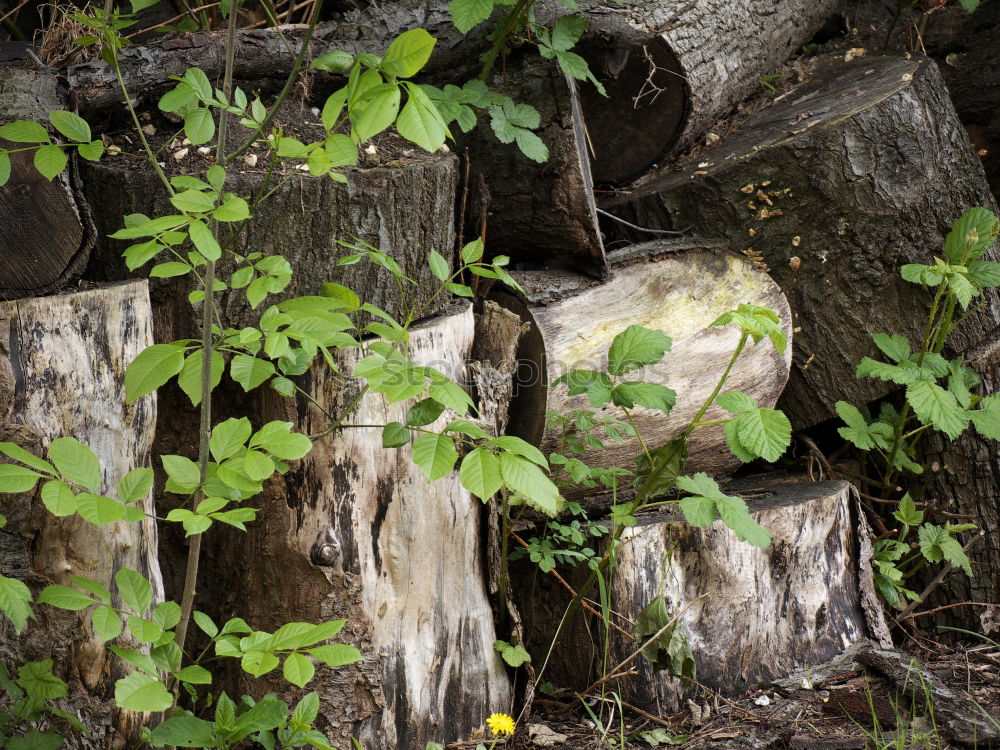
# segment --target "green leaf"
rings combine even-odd
[[[394,84],[385,83],[376,86],[366,92],[362,100],[351,113],[354,130],[359,141],[365,141],[380,133],[390,126],[396,119],[399,109],[401,96],[399,88]]]
[[[54,145],[46,145],[39,148],[35,151],[33,162],[36,169],[45,177],[50,180],[54,179],[58,175],[66,168],[68,161],[67,157],[62,148]]]
[[[740,414],[736,419],[736,428],[741,444],[754,454],[770,462],[776,462],[791,443],[791,423],[781,411],[767,408],[760,408]]]
[[[641,646],[657,636],[642,652],[644,658],[657,670],[664,670],[671,674],[682,676],[694,680],[696,673],[696,667],[690,647],[684,635],[683,627],[679,627],[675,617],[670,611],[663,596],[658,594],[637,616],[633,634],[637,644]]]
[[[494,0],[452,0],[448,6],[448,11],[456,28],[465,35],[473,28],[488,19],[494,10]]]
[[[979,294],[979,290],[975,286],[967,277],[965,274],[955,273],[948,278],[948,286],[949,290],[959,302],[964,309],[968,307],[973,298]]]
[[[184,118],[184,128],[185,134],[192,144],[197,146],[208,142],[215,135],[215,123],[211,111],[205,108],[197,107],[189,111]]]
[[[83,492],[76,496],[77,506],[77,513],[84,519],[96,525],[103,525],[121,520],[125,515],[125,507],[113,498]]]
[[[441,415],[445,408],[444,404],[432,398],[428,398],[420,401],[415,404],[408,410],[406,418],[406,424],[410,426],[423,426],[428,425],[436,421]]]
[[[125,385],[128,396],[128,403],[132,403],[138,399],[154,391],[180,372],[184,364],[184,347],[177,344],[156,344],[146,348],[127,368],[125,376]]]
[[[115,683],[115,700],[117,705],[122,708],[134,711],[153,712],[165,711],[173,705],[173,696],[160,681],[139,672],[133,672]]]
[[[994,213],[982,207],[975,207],[965,212],[953,225],[945,240],[945,256],[950,264],[966,265],[973,260],[978,260],[995,241],[1000,230],[1000,223]]]
[[[179,680],[193,684],[212,684],[212,674],[206,669],[198,665],[191,665],[175,673],[175,675]]]
[[[0,464],[0,493],[17,493],[30,491],[34,488],[38,480],[42,475],[21,466],[10,464]]]
[[[245,450],[245,446],[253,431],[249,419],[243,418],[230,418],[214,426],[210,438],[210,450],[213,457],[217,462],[221,462],[238,454]]]
[[[9,442],[0,442],[0,452],[15,460],[41,472],[56,474],[56,469],[48,462],[43,459],[36,456],[15,443]]]
[[[757,402],[751,397],[739,391],[734,390],[721,394],[716,400],[719,406],[731,413],[738,414],[753,410],[758,408]]]
[[[925,522],[918,530],[919,546],[924,558],[931,562],[940,562],[945,559],[954,566],[963,569],[970,579],[973,575],[969,559],[966,555],[962,546],[945,528]]]
[[[245,220],[250,218],[250,214],[249,207],[245,199],[236,196],[232,196],[227,199],[217,208],[213,211],[213,217],[224,222],[236,222]]]
[[[154,746],[159,747],[170,745],[182,747],[213,748],[219,746],[220,740],[215,733],[215,724],[196,717],[190,714],[184,713],[183,715],[173,716],[158,724],[152,731],[151,736]]]
[[[13,623],[16,633],[22,632],[29,618],[33,617],[33,612],[31,606],[32,597],[29,589],[24,583],[16,579],[0,575],[0,610]]]
[[[569,389],[569,395],[573,396],[586,394],[591,407],[600,408],[606,405],[612,398],[612,383],[610,379],[605,373],[592,370],[571,370],[558,378],[553,382],[553,386],[563,384]]]
[[[275,367],[271,362],[248,355],[241,354],[233,357],[230,363],[230,375],[232,379],[241,385],[246,392],[258,387],[275,374]]]
[[[666,386],[645,382],[623,382],[616,386],[612,392],[612,400],[616,405],[631,408],[637,404],[643,407],[661,411],[666,415],[672,410],[676,401],[676,392]]]
[[[961,407],[954,394],[944,389],[935,383],[924,381],[918,381],[907,386],[905,397],[922,424],[930,424],[953,440],[957,439],[969,424],[971,417],[970,413]]]
[[[63,478],[94,491],[98,490],[102,477],[100,462],[96,455],[85,445],[73,438],[67,437],[60,437],[53,440],[49,447],[49,457],[54,464]]]
[[[299,687],[303,687],[311,680],[315,673],[315,667],[312,661],[307,657],[297,652],[293,652],[286,657],[283,667],[283,675],[286,680]]]
[[[715,500],[703,496],[696,495],[683,498],[679,501],[679,505],[688,523],[693,526],[700,527],[707,526],[714,522],[718,516],[716,504]]]
[[[548,468],[548,463],[545,457],[539,449],[522,439],[515,436],[505,435],[490,440],[488,445],[500,448],[508,452],[521,456],[538,465],[544,468]]]
[[[168,476],[166,491],[181,494],[189,494],[193,492],[200,486],[201,480],[198,465],[188,458],[174,455],[162,455],[161,462]]]
[[[422,434],[414,441],[412,451],[413,459],[429,481],[434,481],[448,474],[454,466],[458,458],[453,439],[445,435],[437,434]]]
[[[382,436],[382,444],[383,448],[391,448],[400,447],[409,443],[410,433],[408,429],[400,422],[392,422],[384,425]]]
[[[970,412],[970,416],[977,432],[990,439],[1000,441],[1000,394],[994,394],[984,398],[980,401],[976,410]]]
[[[876,422],[869,424],[860,411],[854,406],[843,401],[838,401],[835,406],[837,413],[848,426],[837,429],[840,436],[853,444],[861,450],[868,451],[877,446],[888,451],[893,432],[890,426],[882,422]]]
[[[210,616],[200,611],[193,611],[192,618],[200,629],[211,638],[214,638],[219,632],[218,626],[214,622]]]
[[[608,372],[613,375],[621,375],[662,360],[666,352],[670,351],[672,343],[670,338],[660,331],[632,325],[614,338],[608,354]]]
[[[185,360],[177,379],[178,385],[184,392],[195,407],[201,403],[201,386],[203,349],[199,348],[193,351]],[[210,387],[214,390],[220,382],[225,368],[225,363],[221,354],[213,349],[211,357]]]
[[[58,110],[49,112],[49,119],[51,123],[62,135],[71,140],[83,143],[88,143],[92,140],[91,130],[89,124],[77,115],[67,111]]]
[[[163,635],[163,631],[157,624],[150,620],[133,615],[129,615],[127,619],[128,628],[133,637],[140,643],[152,643],[156,641]]]
[[[11,174],[11,164],[9,154],[4,150],[0,149],[0,187],[4,186],[9,181]]]
[[[99,606],[93,611],[91,620],[94,630],[103,643],[119,636],[123,630],[122,622],[119,613],[109,606]]]
[[[557,515],[561,506],[562,499],[556,486],[537,465],[521,456],[506,452],[499,456],[501,475],[505,484],[522,496],[533,506],[551,516]]]
[[[499,639],[493,643],[494,648],[508,665],[515,668],[519,667],[531,661],[530,655],[522,645],[518,644],[511,644]]]
[[[155,265],[149,272],[149,276],[155,278],[171,278],[186,275],[191,269],[190,264],[179,262],[166,262]]]
[[[0,126],[0,138],[17,143],[48,143],[50,140],[48,133],[43,126],[35,122],[19,120]]]
[[[552,27],[550,45],[554,50],[567,51],[573,48],[587,29],[589,22],[587,18],[577,15],[566,15],[557,19]]]
[[[875,333],[872,338],[877,347],[892,360],[897,363],[902,361],[908,359],[911,353],[909,341],[903,336],[898,334],[890,336],[884,333]]]
[[[444,427],[444,432],[458,432],[474,439],[488,439],[487,433],[475,423],[468,420],[459,418],[451,421]]]
[[[25,734],[23,738],[15,737],[11,737],[6,747],[10,750],[56,750],[63,746],[63,738],[55,730],[51,729],[47,730],[43,733],[36,729],[31,729]]]
[[[276,668],[280,662],[277,656],[270,653],[259,651],[248,651],[241,657],[241,668],[246,672],[256,677],[259,677]]]
[[[333,50],[315,59],[310,66],[313,69],[342,74],[350,71],[354,64],[355,59],[353,55],[345,51],[339,50]]]
[[[115,580],[118,590],[123,602],[137,614],[141,615],[148,610],[152,602],[152,587],[148,580],[139,573],[127,567],[122,567],[115,573]]]
[[[771,543],[771,535],[758,524],[749,513],[745,502],[741,497],[723,496],[716,500],[718,511],[724,523],[735,532],[740,540],[754,546],[765,547]]]
[[[249,447],[261,447],[278,459],[289,461],[299,459],[308,454],[312,447],[312,441],[305,435],[291,431],[291,422],[273,421],[266,424],[254,434],[249,443]]]
[[[502,481],[499,459],[486,449],[476,448],[465,456],[462,462],[459,475],[462,486],[474,495],[484,501],[487,500],[499,491]]]
[[[429,59],[436,43],[435,38],[424,29],[416,28],[405,32],[397,37],[392,43],[383,57],[381,67],[384,72],[399,78],[409,78],[421,70]]]
[[[78,153],[81,157],[89,161],[99,161],[102,157],[105,150],[104,143],[100,140],[95,140],[88,143],[82,143],[77,146]]]
[[[361,653],[355,647],[343,644],[329,644],[309,649],[307,652],[330,667],[336,667],[343,666],[361,661],[362,657]]]
[[[439,280],[444,281],[448,279],[451,273],[449,265],[446,259],[436,251],[431,250],[428,258],[429,266],[434,276]]]
[[[157,604],[152,613],[152,619],[158,626],[164,630],[168,630],[173,628],[178,624],[181,614],[181,609],[179,604],[173,601],[165,601]]]
[[[924,517],[924,513],[916,508],[915,504],[909,493],[906,493],[900,501],[898,509],[891,514],[901,523],[910,527],[918,527],[923,521]]]
[[[41,661],[35,661],[26,663],[19,668],[16,683],[23,688],[30,697],[42,700],[54,700],[65,697],[68,693],[67,685],[58,677],[52,674],[51,670],[53,665],[53,659],[46,659]]]
[[[197,249],[207,260],[216,261],[221,257],[221,247],[215,237],[211,230],[203,221],[196,219],[191,222],[189,229],[190,238]]]
[[[418,85],[407,82],[408,99],[396,121],[396,131],[403,137],[430,153],[434,153],[444,145],[448,130],[439,111]],[[442,281],[447,275],[438,277]]]
[[[47,604],[62,609],[73,611],[79,611],[98,603],[88,596],[74,589],[62,585],[54,584],[46,587],[37,598],[36,604]]]
[[[262,452],[252,450],[245,453],[243,460],[243,466],[244,472],[252,481],[262,482],[271,476],[275,470],[275,465],[272,459]]]

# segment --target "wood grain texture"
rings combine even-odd
[[[996,210],[983,171],[952,106],[935,64],[927,59],[867,58],[849,62],[821,59],[805,84],[770,108],[758,112],[736,133],[681,171],[651,175],[638,190],[611,199],[607,208],[644,226],[664,228],[694,226],[701,235],[722,241],[736,251],[752,248],[761,255],[791,304],[797,334],[793,370],[782,404],[797,429],[834,417],[834,403],[842,399],[861,405],[888,393],[892,385],[873,379],[857,380],[853,373],[862,356],[879,356],[870,336],[884,330],[919,342],[931,295],[898,275],[903,263],[927,263],[942,252],[944,234],[964,210],[979,205]],[[990,306],[969,318],[955,333],[952,346],[959,351],[982,340],[1000,319],[996,293],[989,294]]]
[[[585,396],[568,397],[566,387],[548,385],[572,369],[605,369],[612,338],[632,324],[665,331],[674,344],[661,363],[628,374],[627,378],[663,384],[677,391],[677,402],[669,416],[637,406],[634,412],[637,426],[647,445],[660,446],[682,431],[711,393],[734,351],[740,336],[738,328],[711,326],[720,315],[744,303],[768,307],[776,311],[791,344],[791,317],[787,302],[777,285],[743,256],[703,249],[688,243],[654,242],[618,254],[607,281],[600,284],[565,271],[525,272],[519,277],[529,296],[527,309],[505,294],[497,298],[515,308],[533,327],[522,347],[522,378],[511,412],[511,431],[539,445],[544,453],[558,449],[559,430],[544,427],[544,413],[549,410],[565,414],[590,406]],[[767,341],[746,348],[737,361],[726,388],[745,391],[763,406],[773,407],[787,379],[791,360],[791,345],[781,355]],[[727,472],[741,465],[727,448],[721,426],[698,429],[690,438],[689,471]],[[620,443],[609,441],[603,451],[589,450],[580,459],[592,466],[629,466],[642,449],[634,438]],[[727,414],[715,406],[705,414],[706,421],[721,418]],[[598,412],[623,418],[616,406]]]
[[[692,528],[677,515],[661,514],[645,517],[623,533],[609,590],[617,625],[630,634],[638,614],[657,596],[664,596],[670,614],[677,616],[694,655],[698,682],[730,696],[805,666],[827,660],[868,635],[859,595],[858,568],[851,495],[847,482],[775,482],[762,478],[725,491],[745,496],[756,521],[772,534],[773,542],[765,549],[744,544],[720,520],[705,528]],[[604,627],[588,614],[587,630],[580,626],[554,653],[550,677],[560,684],[580,690],[599,677]],[[623,700],[651,711],[673,713],[681,707],[690,685],[664,672],[656,672],[639,656],[626,665],[638,671],[620,680]],[[538,592],[524,610],[532,641],[555,626],[567,599],[562,591]],[[615,666],[635,652],[640,645],[616,629],[611,629],[609,664]]]
[[[153,340],[147,283],[133,282],[73,294],[0,303],[0,339],[4,344],[0,363],[0,399],[3,439],[28,440],[27,447],[40,452],[54,437],[71,436],[88,445],[100,458],[103,472],[101,493],[113,493],[118,481],[131,469],[149,464],[156,414],[156,400],[153,394],[125,406],[124,369]],[[113,574],[123,565],[142,573],[153,584],[154,604],[164,599],[157,553],[157,536],[152,495],[138,505],[151,516],[141,523],[118,522],[98,527],[75,516],[57,519],[45,510],[38,497],[3,497],[3,511],[11,521],[0,543],[5,575],[14,569],[36,592],[49,583],[69,584],[68,574],[87,576],[113,590]],[[0,649],[7,664],[19,664],[27,659],[54,658],[56,671],[70,684],[69,708],[79,713],[97,738],[98,746],[73,733],[67,740],[69,748],[124,748],[136,739],[138,729],[148,716],[116,709],[113,699],[114,681],[133,670],[105,648],[90,626],[89,615],[58,611],[44,605],[38,609],[40,619],[18,638],[5,623]]]
[[[82,271],[95,240],[93,224],[87,207],[77,195],[75,164],[51,181],[40,175],[31,162],[35,152],[31,150],[11,153],[11,178],[0,189],[0,299],[10,299],[43,294],[57,289]],[[54,74],[24,67],[20,62],[0,63],[0,124],[21,118],[48,124],[48,112],[64,109]],[[0,139],[0,149],[21,149],[26,146]]]
[[[467,738],[491,712],[509,709],[512,688],[492,643],[497,637],[486,589],[484,534],[481,528],[482,504],[461,487],[456,472],[430,485],[411,459],[409,447],[392,450],[382,448],[380,428],[348,428],[318,443],[304,461],[263,497],[261,520],[241,542],[241,554],[248,554],[244,568],[228,593],[260,628],[288,620],[348,617],[348,635],[366,657],[361,665],[320,673],[321,716],[329,725],[335,742],[347,746],[352,733],[367,747],[409,750],[432,740],[445,743]],[[465,307],[414,328],[409,350],[413,359],[461,380],[464,363],[471,356],[474,324],[471,308]],[[357,385],[321,367],[310,372],[310,393],[327,409],[342,408],[357,391]],[[404,419],[408,404],[387,405],[383,395],[368,394],[350,417],[352,424],[378,424]],[[274,405],[269,418],[293,419],[301,431],[315,434],[327,426],[327,418],[312,405],[284,401]],[[345,356],[340,363],[347,369],[352,364]]]

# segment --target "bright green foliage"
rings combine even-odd
[[[768,308],[745,304],[740,304],[736,310],[725,313],[713,322],[712,326],[736,325],[757,344],[765,337],[770,340],[779,354],[783,354],[787,344],[787,340],[776,313]]]
[[[614,338],[608,353],[608,372],[612,375],[619,376],[662,360],[666,352],[670,351],[672,340],[662,332],[632,325]]]
[[[29,618],[33,617],[33,612],[31,608],[32,596],[30,591],[24,583],[16,579],[0,575],[0,610],[14,625],[16,633],[20,633],[26,625]]]
[[[522,645],[516,643],[512,644],[499,639],[494,642],[494,648],[508,665],[515,668],[519,667],[531,661],[530,655]]]
[[[717,483],[703,472],[699,472],[692,477],[683,476],[676,479],[676,487],[691,494],[681,500],[679,505],[689,523],[695,526],[708,526],[719,517],[734,531],[740,540],[756,546],[767,546],[771,539],[770,534],[760,527],[749,513],[745,501],[740,498],[726,495],[722,492]]]
[[[663,596],[657,596],[638,614],[633,632],[636,644],[642,647],[642,655],[656,671],[664,670],[671,675],[686,677],[692,680],[696,679],[696,666],[690,646],[676,616],[672,615]]]

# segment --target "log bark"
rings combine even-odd
[[[660,595],[686,637],[696,664],[696,682],[730,696],[799,668],[831,658],[853,643],[867,638],[868,627],[859,592],[859,576],[872,574],[858,565],[850,487],[847,482],[795,482],[758,480],[725,489],[731,494],[743,495],[756,519],[774,539],[766,549],[743,544],[720,520],[705,528],[692,528],[675,515],[659,514],[639,519],[639,524],[623,533],[609,590],[616,627],[610,629],[608,670],[636,670],[620,679],[622,700],[649,710],[673,712],[679,709],[691,683],[654,668],[636,653],[642,643],[629,636],[640,612]],[[549,676],[556,684],[581,690],[598,678],[604,628],[596,619],[584,630],[581,626],[553,652]],[[543,652],[551,635],[568,598],[562,593],[532,597],[524,612],[535,652]]]
[[[11,154],[11,177],[0,191],[0,299],[13,299],[44,294],[60,288],[72,280],[82,271],[95,240],[95,232],[87,204],[79,197],[75,158],[71,156],[69,169],[51,182],[39,174],[32,164],[34,151],[18,151]],[[58,92],[56,77],[51,73],[31,69],[18,62],[0,63],[0,124],[21,118],[48,124],[50,111],[64,110],[65,106]],[[0,139],[0,148],[17,150],[25,146]]]
[[[539,445],[545,453],[559,450],[560,431],[545,425],[545,412],[554,411],[564,414],[590,407],[585,396],[568,397],[565,387],[549,385],[559,376],[572,369],[604,369],[611,340],[631,324],[664,330],[674,343],[662,362],[628,377],[663,384],[677,391],[677,402],[669,416],[639,407],[634,410],[635,423],[647,446],[660,446],[681,432],[710,394],[734,352],[740,334],[735,328],[710,326],[720,315],[744,302],[775,309],[791,342],[791,317],[787,302],[775,283],[743,256],[705,248],[705,244],[659,241],[614,252],[610,276],[604,284],[568,271],[515,272],[528,297],[521,301],[503,290],[490,293],[496,301],[521,315],[533,327],[522,339],[516,397],[511,408],[510,432]],[[791,360],[791,345],[780,356],[767,341],[743,350],[725,387],[744,391],[764,406],[774,406],[787,379]],[[689,470],[723,473],[741,465],[727,448],[721,426],[698,429],[690,438]],[[636,438],[617,443],[609,440],[603,450],[590,449],[579,458],[592,467],[629,466],[642,451]],[[706,421],[725,417],[717,405],[705,414]],[[620,417],[617,407],[598,412]]]
[[[409,446],[393,452],[381,448],[381,429],[347,428],[318,443],[298,467],[266,492],[258,522],[238,543],[246,562],[233,581],[218,588],[227,604],[237,603],[249,621],[264,629],[286,621],[310,621],[346,617],[349,623],[339,637],[357,644],[365,657],[361,665],[321,673],[313,687],[320,692],[322,718],[335,744],[346,746],[352,733],[367,747],[405,750],[421,747],[429,740],[446,743],[469,737],[491,712],[509,710],[511,687],[493,644],[497,636],[486,592],[484,534],[481,528],[482,504],[461,487],[456,473],[429,485],[410,457]],[[414,360],[460,378],[465,360],[471,355],[474,325],[471,309],[466,306],[414,328],[409,351]],[[322,366],[309,373],[310,394],[326,409],[344,408],[358,388]],[[270,418],[290,419],[306,434],[320,432],[329,421],[314,405],[285,401],[264,406]],[[356,424],[380,424],[405,418],[407,404],[387,405],[381,395],[368,394],[349,418]]]
[[[100,457],[103,473],[101,492],[110,493],[129,470],[149,463],[156,415],[156,399],[151,395],[125,407],[124,372],[128,363],[153,341],[147,283],[133,282],[66,295],[0,303],[0,339],[5,343],[0,362],[0,401],[3,437],[40,452],[54,437],[71,436],[88,445]],[[98,527],[76,516],[57,518],[48,513],[38,497],[3,497],[1,510],[11,521],[0,542],[4,573],[26,579],[35,594],[47,583],[70,584],[68,574],[91,577],[113,591],[113,574],[123,565],[142,573],[154,586],[154,604],[164,600],[157,554],[157,530],[152,518],[155,511],[151,495],[139,505],[150,517],[139,523],[118,522]],[[88,615],[39,606],[37,617],[19,637],[5,624],[0,650],[7,665],[18,665],[30,659],[54,658],[56,671],[70,686],[65,708],[78,714],[96,737],[95,746],[74,733],[66,739],[68,748],[124,748],[136,740],[144,715],[115,708],[113,683],[132,669],[107,650],[91,628]]]
[[[442,154],[420,157],[398,165],[349,170],[346,186],[325,178],[294,177],[263,203],[231,249],[237,253],[263,252],[267,255],[284,255],[294,270],[292,282],[282,294],[268,298],[272,302],[292,296],[318,293],[322,282],[341,282],[362,294],[366,300],[404,321],[412,306],[423,315],[432,314],[446,302],[444,294],[431,301],[440,284],[427,266],[428,251],[435,249],[451,262],[453,257],[457,158]],[[121,255],[128,243],[103,238],[120,228],[123,215],[137,212],[152,216],[174,213],[164,188],[149,169],[135,169],[127,162],[106,159],[98,165],[87,165],[83,171],[84,191],[92,205],[101,239],[86,274],[88,280],[116,280],[129,276]],[[157,303],[156,340],[167,341],[191,335],[198,328],[186,299],[189,282],[156,284],[153,294]],[[338,244],[338,240],[355,243],[359,238],[393,257],[417,286],[405,285],[410,303],[401,299],[391,274],[370,262],[338,267],[337,260],[356,251]],[[221,304],[224,325],[236,327],[253,324],[260,316],[249,309],[243,292],[226,295]],[[255,196],[263,183],[264,171],[231,172],[226,188],[239,195]],[[228,254],[220,264],[220,278],[227,281],[234,265]]]
[[[747,120],[742,129],[680,171],[651,175],[635,191],[612,197],[604,207],[641,225],[660,228],[695,226],[699,233],[761,257],[789,299],[798,333],[791,378],[781,404],[798,429],[833,417],[837,399],[862,404],[887,394],[891,385],[873,379],[857,380],[853,373],[862,356],[877,356],[870,335],[880,331],[898,333],[919,342],[931,297],[900,278],[899,269],[903,263],[926,263],[942,252],[944,234],[965,209],[978,205],[997,210],[978,160],[953,109],[935,64],[927,59],[873,58],[850,62],[819,60],[809,80],[799,89]],[[981,341],[1000,318],[994,294],[987,308],[963,323],[952,342],[957,352]]]

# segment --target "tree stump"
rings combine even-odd
[[[362,294],[366,300],[404,321],[408,312],[389,273],[370,262],[338,267],[337,260],[356,251],[338,244],[338,240],[355,244],[359,238],[393,257],[417,285],[406,287],[414,305],[430,316],[446,302],[444,294],[431,306],[431,298],[439,286],[426,261],[430,250],[435,249],[451,262],[453,255],[457,158],[442,154],[418,156],[396,165],[348,170],[348,185],[305,175],[293,178],[262,204],[231,249],[244,255],[256,250],[268,255],[283,254],[294,270],[291,285],[281,294],[269,298],[270,302],[305,294],[317,294],[322,282],[340,282]],[[122,215],[139,212],[151,216],[174,213],[165,190],[150,169],[133,169],[128,162],[106,158],[98,165],[87,164],[83,172],[84,190],[94,209],[95,220],[102,238],[122,227]],[[185,299],[190,282],[173,282],[154,287],[157,341],[189,336],[198,326]],[[121,254],[128,242],[101,239],[87,271],[87,278],[115,280],[128,276]],[[222,297],[221,309],[225,325],[237,327],[249,325],[260,316],[249,309],[242,292]],[[247,170],[231,173],[225,188],[239,195],[252,196],[259,192],[266,170]],[[228,254],[220,264],[219,277],[227,281],[234,265]]]
[[[0,303],[0,339],[5,343],[0,362],[0,401],[3,437],[37,452],[58,436],[72,436],[89,446],[100,458],[104,475],[100,492],[111,493],[128,470],[149,464],[156,413],[156,397],[151,395],[125,406],[124,369],[153,340],[147,283],[131,282],[65,295]],[[150,517],[139,523],[117,522],[98,527],[75,515],[58,519],[47,511],[38,498],[2,496],[2,511],[11,521],[0,541],[4,573],[25,579],[36,595],[46,583],[70,584],[69,573],[93,578],[113,590],[113,574],[124,565],[138,571],[154,584],[154,604],[164,599],[157,553],[157,534],[152,496],[138,504]],[[0,651],[9,666],[33,659],[54,658],[56,671],[71,687],[65,708],[79,714],[96,737],[100,747],[123,748],[136,740],[144,715],[117,709],[113,701],[114,681],[133,670],[104,647],[91,628],[88,616],[40,605],[37,618],[19,638],[5,623]],[[86,748],[95,746],[74,733],[65,747]]]
[[[522,300],[503,290],[490,295],[502,305],[518,313],[532,327],[520,342],[517,392],[510,411],[510,432],[540,446],[544,453],[559,450],[560,430],[544,424],[547,410],[564,414],[590,407],[586,396],[568,396],[566,388],[550,384],[571,369],[605,369],[611,340],[631,324],[664,330],[674,344],[662,362],[629,375],[630,380],[646,380],[668,386],[677,392],[676,404],[669,416],[637,406],[634,411],[637,428],[648,446],[661,446],[684,429],[718,382],[740,338],[737,328],[711,326],[719,316],[743,303],[772,308],[778,315],[790,342],[782,355],[767,341],[744,349],[733,370],[725,390],[742,390],[763,406],[773,407],[787,379],[791,360],[791,316],[785,298],[775,283],[744,256],[706,248],[705,243],[657,241],[611,253],[612,263],[608,280],[603,283],[564,270],[514,272],[528,296]],[[698,429],[690,438],[689,470],[722,473],[736,469],[741,463],[728,449],[721,426]],[[604,450],[589,449],[580,459],[593,467],[629,466],[642,451],[635,437],[620,442],[608,441]],[[705,420],[724,418],[726,414],[715,405],[705,414]],[[620,416],[615,406],[597,413]]]
[[[95,231],[86,202],[78,197],[75,157],[71,156],[69,170],[50,182],[32,166],[34,151],[20,151],[10,155],[11,173],[9,181],[0,188],[0,290],[0,299],[13,299],[44,294],[59,289],[81,272],[95,241]],[[0,63],[0,125],[13,120],[24,119],[49,124],[49,112],[66,109],[57,91],[56,77],[52,74],[25,67],[19,62]],[[0,148],[19,149],[25,146],[0,139]]]
[[[850,62],[821,60],[805,85],[751,117],[739,131],[680,171],[651,175],[636,190],[611,197],[605,207],[641,225],[662,228],[694,226],[699,233],[760,257],[788,297],[797,333],[793,371],[781,404],[797,429],[813,425],[834,416],[834,402],[843,399],[860,405],[885,395],[892,385],[873,379],[857,380],[853,373],[862,356],[876,356],[871,334],[882,331],[900,334],[919,342],[931,297],[899,276],[902,263],[926,263],[943,252],[943,236],[965,209],[978,205],[996,210],[979,162],[955,114],[935,64],[927,59],[863,58]],[[967,319],[954,336],[953,345],[959,351],[982,340],[1000,318],[993,307]]]
[[[689,645],[698,683],[730,696],[807,665],[828,659],[869,634],[859,588],[859,576],[871,577],[870,569],[858,567],[850,484],[840,481],[807,483],[760,479],[725,488],[728,493],[744,496],[756,520],[772,534],[773,541],[766,549],[747,545],[719,521],[706,528],[691,528],[677,513],[648,515],[623,533],[609,589],[614,622],[610,632],[608,673],[636,671],[619,679],[624,701],[651,711],[671,713],[679,709],[691,683],[658,670],[636,652],[657,629],[638,642],[631,635],[641,611],[662,596],[666,615],[661,627],[675,618]],[[558,686],[581,690],[599,677],[604,627],[596,618],[565,635],[553,653],[549,677]],[[545,596],[535,592],[523,609],[533,653],[544,653],[569,596],[544,580]],[[572,580],[586,578],[585,572],[574,572]]]
[[[332,671],[322,667],[312,687],[320,693],[322,718],[335,744],[347,746],[353,733],[365,747],[406,750],[423,746],[429,740],[446,743],[469,737],[490,713],[510,709],[511,687],[493,643],[497,637],[486,589],[484,534],[481,527],[482,504],[461,487],[456,472],[430,485],[411,459],[409,446],[392,451],[383,448],[380,428],[346,428],[319,442],[301,464],[267,490],[257,524],[234,541],[246,562],[228,582],[215,583],[220,601],[239,610],[256,627],[268,628],[287,621],[316,621],[344,617],[349,621],[340,637],[357,645],[365,657],[361,664]],[[471,356],[474,326],[471,308],[464,307],[413,328],[409,351],[414,360],[461,379],[463,364]],[[324,367],[316,367],[308,375],[309,392],[326,409],[342,408],[357,393],[356,386]],[[270,418],[288,419],[308,435],[328,426],[327,416],[308,402],[276,399],[264,408]],[[387,406],[382,395],[368,394],[349,418],[352,423],[376,425],[405,418],[408,403]],[[348,373],[353,363],[344,355],[341,364]]]

